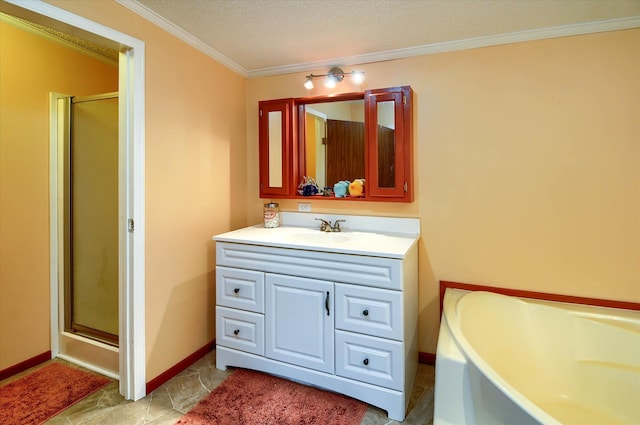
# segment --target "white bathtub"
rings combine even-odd
[[[574,424],[587,425],[640,424],[640,311],[614,309],[516,298],[487,292],[468,292],[448,288],[446,292],[437,350],[434,425],[455,424],[481,425],[488,424],[523,425],[534,424]]]

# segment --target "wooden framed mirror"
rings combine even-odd
[[[260,197],[275,198],[331,199],[409,202],[413,202],[412,113],[412,91],[409,86],[370,90],[364,92],[260,102]],[[352,182],[357,179],[364,180],[364,192],[357,197],[352,193],[338,199],[333,191],[335,183],[346,181]],[[291,128],[283,130],[282,140],[278,139],[278,131],[270,131],[269,126],[280,126],[281,122],[277,120],[269,121],[274,108],[281,112],[279,116],[286,117],[291,112],[294,118]],[[310,194],[301,190],[298,186],[305,181],[305,177],[311,177],[317,184],[319,192]],[[276,153],[279,140],[283,143],[282,152],[290,152],[290,161]],[[282,187],[274,187],[274,181],[283,181]],[[272,174],[281,171],[279,177]],[[277,163],[280,156],[283,162]]]

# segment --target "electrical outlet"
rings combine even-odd
[[[298,202],[298,212],[311,212],[311,204],[309,203]]]

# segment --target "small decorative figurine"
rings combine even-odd
[[[334,185],[334,193],[336,198],[339,198],[346,197],[348,193],[348,190],[350,182],[348,181],[340,181],[335,184]]]
[[[355,179],[349,186],[349,195],[352,197],[360,197],[364,195],[364,191],[365,179]]]
[[[315,195],[319,193],[319,187],[315,181],[312,177],[304,176],[304,182],[298,186],[298,193],[304,196],[311,196]]]

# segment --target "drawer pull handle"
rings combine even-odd
[[[365,366],[369,364],[369,359],[367,358],[366,357],[363,361],[363,363]]]
[[[233,292],[236,294],[238,294],[240,290],[240,288],[234,288]]]
[[[362,314],[365,316],[368,316],[369,314],[369,313],[368,309],[365,309]]]
[[[239,329],[236,329],[233,331],[234,335],[238,335],[240,331]]]

